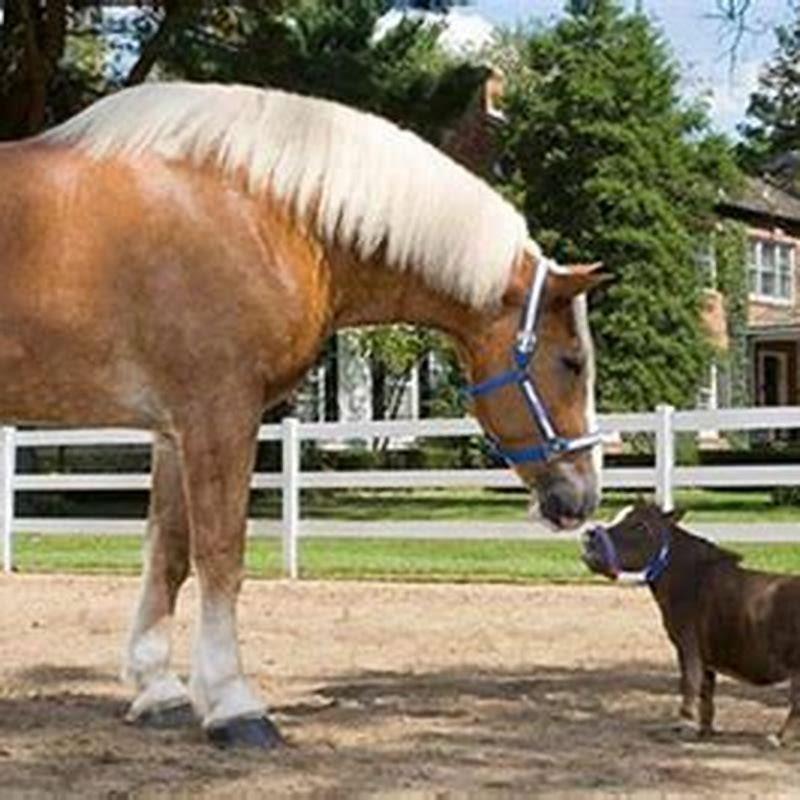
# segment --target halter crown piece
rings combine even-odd
[[[472,397],[484,396],[509,385],[517,385],[522,393],[532,417],[543,438],[543,444],[517,449],[504,448],[498,438],[491,435],[486,436],[494,450],[511,465],[529,462],[546,462],[573,452],[594,447],[601,442],[600,432],[595,430],[576,438],[566,438],[558,434],[540,397],[528,368],[534,354],[537,342],[536,326],[548,275],[555,267],[555,262],[542,257],[537,248],[537,266],[532,285],[528,293],[519,329],[512,352],[515,368],[499,374],[483,382],[467,387],[466,392]]]

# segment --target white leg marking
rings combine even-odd
[[[129,642],[124,670],[124,678],[134,684],[139,691],[126,716],[129,721],[134,721],[145,713],[172,708],[189,703],[189,696],[185,687],[178,677],[169,671],[170,649],[170,634],[171,620],[166,616],[144,631],[135,623]]]
[[[203,718],[203,727],[213,727],[234,718],[262,716],[265,712],[265,704],[250,689],[242,673],[237,640],[234,600],[201,598],[200,620],[195,643],[190,687],[192,698],[196,708]]]
[[[142,587],[124,659],[123,678],[134,685],[139,693],[128,711],[127,719],[132,722],[147,712],[172,708],[189,703],[188,692],[179,678],[169,671],[171,651],[171,615],[153,619],[152,609],[157,606],[152,595],[155,590],[148,567],[143,577]]]

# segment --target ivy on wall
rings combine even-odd
[[[748,362],[747,341],[748,307],[747,237],[746,228],[742,223],[729,220],[721,220],[717,227],[715,242],[717,269],[717,287],[724,297],[729,347],[727,353],[718,354],[720,368],[727,374],[728,391],[724,404],[736,407],[748,405]]]

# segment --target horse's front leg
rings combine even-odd
[[[264,703],[248,686],[242,671],[236,629],[236,605],[242,578],[249,485],[254,459],[260,407],[231,400],[213,413],[188,420],[180,432],[181,456],[191,532],[191,555],[198,579],[200,604],[190,683],[192,699],[211,740],[221,746],[250,745],[269,749],[281,743],[281,736],[266,716]]]
[[[177,676],[169,670],[171,647],[171,630],[177,594],[189,571],[189,524],[178,456],[174,441],[164,436],[157,436],[152,449],[152,480],[143,581],[127,647],[124,670],[125,677],[135,685],[138,693],[128,712],[127,720],[161,727],[176,725],[193,720],[194,715],[186,688]]]

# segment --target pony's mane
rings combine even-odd
[[[727,562],[738,564],[742,559],[742,555],[720,546],[715,542],[703,536],[693,532],[677,524],[672,524],[672,535],[678,534],[684,538],[698,558],[704,563],[716,563]]]
[[[474,175],[413,134],[381,118],[330,101],[251,87],[208,84],[165,83],[147,84],[111,95],[41,137],[45,142],[78,146],[96,157],[153,153],[166,159],[213,165],[225,176],[244,176],[250,193],[269,193],[301,215],[313,213],[313,222],[322,240],[352,248],[364,260],[382,248],[386,264],[401,270],[414,270],[429,285],[477,308],[497,302],[508,284],[512,267],[528,242],[525,222],[512,206]]]

